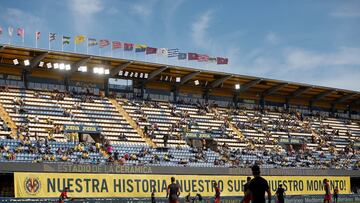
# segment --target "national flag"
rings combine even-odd
[[[228,64],[228,58],[217,57],[217,64],[220,64],[218,65],[223,64]]]
[[[92,38],[88,38],[88,46],[93,46],[98,45],[98,43],[96,39]]]
[[[70,44],[70,41],[71,37],[67,36],[63,36],[62,39],[62,44],[65,45],[66,44]]]
[[[86,36],[84,35],[79,35],[74,37],[75,44],[80,44],[84,42],[86,38]]]
[[[36,40],[39,40],[41,35],[41,32],[37,31],[35,32]]]
[[[216,63],[217,62],[217,58],[215,57],[209,57],[208,60],[209,63]]]
[[[147,47],[147,45],[141,44],[137,44],[135,47],[135,52],[145,52]]]
[[[204,54],[198,54],[198,61],[201,62],[207,62],[209,57],[208,55]]]
[[[110,45],[110,41],[106,39],[102,39],[100,40],[99,41],[99,47],[102,48]]]
[[[185,60],[187,58],[187,54],[185,53],[179,53],[178,58],[178,60]]]
[[[188,60],[198,60],[198,54],[196,53],[188,53]]]
[[[9,26],[8,29],[8,33],[9,37],[12,37],[13,35],[13,27]]]
[[[118,49],[122,47],[122,46],[121,42],[117,41],[112,41],[112,49]]]
[[[157,50],[157,54],[163,56],[167,56],[168,54],[168,49],[166,48],[158,48]]]
[[[175,48],[176,49],[168,49],[168,57],[177,57],[179,54],[179,49]]]
[[[134,44],[130,43],[124,43],[124,50],[127,51],[132,51],[134,48]]]
[[[17,31],[17,35],[22,38],[24,38],[25,32],[24,28],[18,28]]]
[[[49,41],[54,41],[56,38],[56,33],[49,33]]]
[[[146,54],[156,54],[157,52],[157,48],[151,47],[147,47],[146,50]]]

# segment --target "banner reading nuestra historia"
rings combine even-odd
[[[167,185],[170,184],[170,175],[126,174],[86,174],[64,173],[14,173],[15,189],[15,197],[20,198],[43,197],[58,197],[64,187],[70,187],[69,196],[76,197],[150,197],[152,190],[156,190],[157,196],[165,196]],[[181,187],[182,197],[189,193],[194,194],[199,193],[205,196],[214,196],[213,182],[217,182],[222,192],[222,196],[242,196],[243,186],[246,181],[246,176],[213,176],[191,175],[174,175]],[[327,177],[330,181],[332,191],[335,186],[339,188],[341,194],[350,194],[350,178],[341,176],[336,177],[302,176],[264,176],[268,181],[272,191],[275,192],[279,184],[283,184],[287,195],[324,194],[322,180]]]

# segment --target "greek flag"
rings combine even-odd
[[[179,49],[175,48],[177,49],[168,49],[168,57],[177,57],[179,54]]]

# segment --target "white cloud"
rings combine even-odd
[[[21,26],[25,28],[25,30],[35,29],[34,28],[36,25],[36,29],[42,29],[45,25],[45,20],[35,15],[16,8],[6,8],[2,14],[0,15],[2,21],[8,23],[9,25],[16,26]]]
[[[208,48],[212,46],[212,41],[207,35],[207,31],[210,26],[211,21],[213,17],[213,12],[210,10],[201,15],[191,26],[192,33],[191,34],[193,40],[195,44],[202,48]]]
[[[102,1],[98,0],[75,0],[77,1],[68,0],[67,5],[72,13],[73,24],[73,28],[76,34],[85,33],[91,33],[92,30],[97,29],[97,25],[96,27],[97,21],[95,15],[104,10],[104,5]]]
[[[351,66],[360,66],[360,48],[342,47],[334,52],[328,53],[319,53],[311,51],[300,49],[294,49],[286,50],[284,54],[285,56],[285,61],[287,66],[292,69],[312,69],[320,67],[333,66],[344,66],[342,67]]]
[[[75,1],[69,1],[69,7],[75,12],[80,15],[92,15],[97,13],[103,10],[105,8],[100,0],[77,0]]]
[[[265,41],[270,44],[275,45],[279,44],[280,42],[281,41],[279,36],[273,32],[269,32],[265,37]]]
[[[147,5],[140,4],[136,4],[132,6],[131,9],[132,12],[137,15],[148,16],[152,14],[152,9],[146,6]]]
[[[355,4],[351,5],[349,4],[340,7],[330,13],[330,14],[332,17],[343,18],[359,18],[360,16],[360,4]]]

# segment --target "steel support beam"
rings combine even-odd
[[[30,64],[29,69],[35,68],[40,62],[42,60],[47,56],[48,56],[49,53],[47,52],[43,52],[45,53],[42,53],[34,57],[30,60]]]
[[[119,65],[115,67],[110,70],[110,76],[114,77],[115,76],[121,71],[125,69],[127,67],[132,63],[133,63],[133,61],[129,61],[129,62]]]
[[[69,71],[70,74],[76,72],[80,66],[84,66],[86,63],[90,61],[92,57],[86,57],[88,58],[84,58],[78,61],[74,62],[71,66],[71,71]]]
[[[257,79],[250,81],[240,86],[240,90],[239,88],[238,93],[244,92],[245,91],[261,82],[263,79]]]
[[[284,87],[288,85],[288,83],[281,83],[279,84],[274,86],[270,88],[265,90],[265,91],[262,92],[262,94],[265,98],[265,96],[269,96],[269,95],[273,94],[278,91]]]
[[[234,76],[232,75],[229,75],[222,77],[218,79],[217,79],[211,83],[210,83],[209,87],[211,88],[215,88],[219,86],[219,85],[232,77]]]
[[[358,95],[360,93],[353,93],[345,95],[340,98],[336,99],[331,103],[335,105],[337,104],[345,101],[353,97],[354,96]]]
[[[314,87],[299,87],[298,89],[288,95],[287,98],[290,99],[297,97],[309,90],[313,88]]]
[[[147,79],[148,81],[155,77],[170,67],[168,66],[165,66],[161,67],[149,73],[149,75]]]
[[[323,98],[337,91],[335,90],[331,90],[324,92],[320,93],[312,98],[311,101],[314,102],[318,101]]]
[[[180,84],[182,85],[189,81],[190,80],[194,77],[201,73],[201,71],[195,71],[197,72],[193,72],[188,74],[181,78],[181,80]]]

